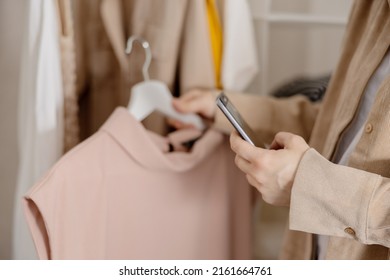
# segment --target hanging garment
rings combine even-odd
[[[217,86],[215,78],[215,70],[211,45],[210,42],[210,36],[207,18],[207,9],[205,1],[193,1],[189,0],[186,13],[180,50],[179,71],[178,76],[180,88],[180,95],[184,94],[189,90],[196,88],[203,88],[212,89]]]
[[[89,136],[101,126],[117,106],[128,106],[130,95],[130,90],[133,85],[143,80],[141,71],[144,60],[144,54],[143,49],[136,45],[130,56],[126,56],[124,52],[127,38],[133,35],[141,36],[150,43],[153,56],[149,71],[151,79],[156,79],[165,83],[176,97],[195,87],[208,88],[215,88],[215,82],[208,28],[206,20],[206,9],[204,1],[173,0],[93,0],[73,1],[76,12],[75,28],[76,32],[77,68],[77,81],[81,97],[81,127],[82,138]],[[166,132],[166,121],[156,118],[145,122],[147,128],[160,133]]]
[[[250,242],[251,220],[250,189],[244,175],[234,166],[234,157],[224,136],[218,132],[209,129],[195,144],[189,152],[176,151],[176,147],[184,140],[182,130],[165,137],[148,131],[123,108],[117,108],[100,130],[67,154],[27,193],[24,203],[26,216],[40,259],[251,259]]]
[[[222,79],[222,84],[225,90],[238,91],[243,91],[248,87],[258,71],[258,67],[257,52],[255,40],[253,22],[249,7],[247,0],[238,1],[234,0],[224,0],[223,19],[223,44],[222,71],[221,75]]]
[[[39,0],[35,1],[29,1],[26,10],[26,22],[22,52],[19,105],[19,120],[18,131],[20,164],[16,189],[15,204],[13,252],[13,259],[35,259],[36,255],[32,240],[22,212],[21,205],[22,196],[31,186],[40,177],[58,160],[62,153],[63,149],[63,97],[58,26],[58,21],[56,0]]]

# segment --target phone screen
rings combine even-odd
[[[216,101],[217,105],[228,119],[243,139],[255,146],[256,141],[256,137],[253,131],[245,121],[242,117],[241,115],[235,107],[230,101],[226,95],[223,92],[218,96]]]

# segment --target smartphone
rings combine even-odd
[[[255,146],[256,141],[256,137],[253,131],[245,121],[242,117],[238,111],[225,94],[222,91],[218,96],[216,100],[216,104],[228,119],[233,126],[237,131],[242,138],[251,144]]]

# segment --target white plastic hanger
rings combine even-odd
[[[169,117],[180,121],[184,123],[191,124],[197,128],[202,130],[204,129],[204,125],[200,117],[195,114],[183,114],[176,111],[172,105],[172,95],[166,85],[160,81],[156,80],[150,80],[149,77],[148,70],[152,56],[150,46],[148,42],[142,38],[137,36],[131,36],[127,42],[126,51],[127,55],[131,53],[134,41],[137,41],[141,44],[145,51],[145,61],[142,69],[144,81],[133,86],[131,92],[131,98],[128,107],[129,112],[139,121],[143,120],[154,111],[158,111]]]

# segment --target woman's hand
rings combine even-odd
[[[196,89],[188,92],[180,98],[174,98],[172,102],[173,107],[179,112],[184,113],[193,113],[198,114],[204,118],[211,121],[213,120],[216,112],[215,98],[212,91],[204,90],[200,90]],[[189,125],[173,119],[169,119],[168,121],[170,125],[171,125],[177,129],[188,127]]]
[[[238,168],[243,171],[246,175],[248,182],[258,190],[262,195],[263,200],[270,204],[280,206],[290,206],[291,191],[299,163],[303,154],[310,148],[302,137],[286,132],[281,132],[276,135],[269,149],[257,148],[245,141],[234,131],[230,138],[231,148],[236,153],[235,162]]]

